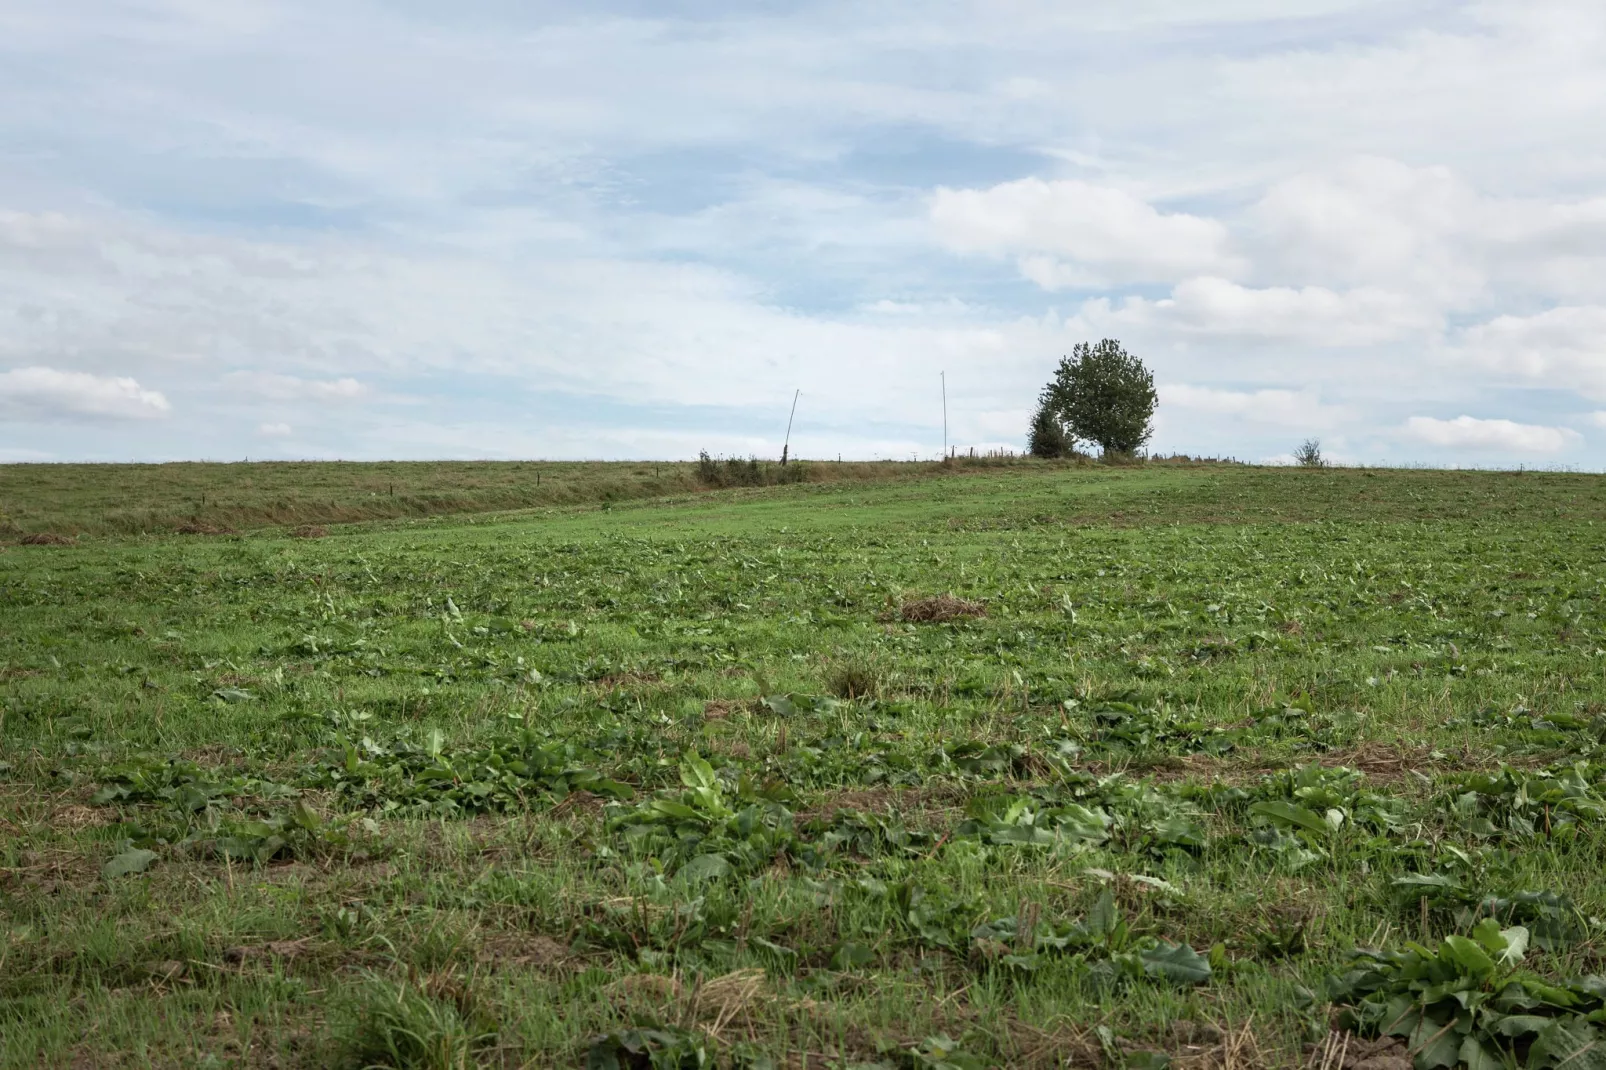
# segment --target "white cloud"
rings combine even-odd
[[[1448,308],[1468,306],[1488,298],[1491,286],[1509,292],[1606,294],[1606,198],[1569,200],[1490,196],[1444,166],[1412,167],[1393,159],[1361,155],[1332,168],[1300,174],[1273,184],[1248,214],[1244,230],[1261,275],[1333,286],[1378,286],[1413,294]]]
[[[292,432],[292,428],[288,423],[280,422],[267,422],[259,425],[257,429],[258,435],[265,437],[288,437]]]
[[[1180,213],[1164,213],[1123,190],[1076,181],[1048,181],[1031,177],[982,190],[939,188],[930,201],[931,217],[940,239],[956,251],[1023,255],[1022,273],[1045,289],[1086,288],[1113,282],[1171,281],[1201,272],[1232,274],[1237,263],[1227,250],[1227,229],[1219,221]]]
[[[1594,411],[1587,415],[1588,421],[1593,425],[1600,428],[1606,428],[1606,411]]]
[[[275,373],[242,371],[229,374],[226,381],[237,392],[250,396],[277,402],[300,401],[328,402],[357,400],[369,394],[369,389],[355,378],[345,377],[329,380],[308,379]]]
[[[47,421],[61,418],[131,420],[158,418],[167,416],[171,407],[163,393],[143,388],[134,378],[103,376],[31,365],[0,373],[0,406],[11,418],[26,421]]]
[[[1420,416],[1409,417],[1404,428],[1407,437],[1436,447],[1487,452],[1554,453],[1568,448],[1581,441],[1578,433],[1569,428],[1523,424],[1503,419],[1479,419],[1466,415],[1449,420]]]
[[[1466,329],[1461,335],[1461,351],[1469,363],[1509,376],[1580,392],[1594,399],[1606,398],[1606,306],[1563,306],[1530,316],[1504,315]]]
[[[1115,319],[1164,326],[1186,333],[1246,340],[1296,342],[1315,347],[1372,346],[1410,335],[1436,331],[1442,320],[1436,312],[1402,295],[1374,288],[1360,288],[1342,292],[1319,287],[1246,287],[1223,278],[1199,277],[1177,285],[1170,297],[1152,301],[1137,298],[1122,305]]]
[[[1314,430],[1337,426],[1352,416],[1345,407],[1324,405],[1315,391],[1307,390],[1266,389],[1251,391],[1237,391],[1178,383],[1161,385],[1158,391],[1160,404],[1206,414],[1229,417],[1272,426]]]

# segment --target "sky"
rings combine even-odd
[[[1075,343],[1115,337],[1153,370],[1160,395],[1152,450],[1276,462],[1312,436],[1339,462],[1606,468],[1606,7],[1597,0],[1111,0],[747,0],[460,0],[456,1],[14,0],[0,6],[0,461],[322,458],[672,458],[779,455],[795,390],[794,457],[932,457],[953,447],[1021,450],[1036,394]]]

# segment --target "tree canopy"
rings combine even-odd
[[[1043,396],[1043,407],[1053,411],[1073,438],[1096,443],[1104,452],[1131,453],[1142,447],[1152,435],[1152,418],[1157,400],[1152,373],[1116,339],[1103,339],[1095,345],[1077,343],[1070,356],[1062,358]]]

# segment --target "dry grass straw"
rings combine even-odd
[[[944,594],[905,601],[900,608],[900,617],[907,622],[941,622],[956,619],[984,617],[986,613],[986,605],[982,602],[963,599],[950,594]]]

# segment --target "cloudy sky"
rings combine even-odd
[[[961,447],[1021,446],[1034,394],[1074,342],[1115,336],[1154,368],[1162,397],[1154,449],[1268,460],[1315,435],[1333,456],[1354,461],[1606,467],[1606,11],[1600,0],[974,0],[747,0],[260,2],[253,0],[13,0],[0,6],[0,460],[292,457],[677,457],[778,452],[794,388],[801,389],[793,451],[806,456],[931,456],[942,447],[941,371],[946,373],[950,440]]]

